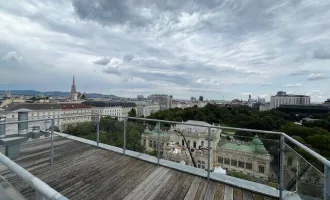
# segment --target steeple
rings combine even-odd
[[[72,85],[75,86],[75,76],[73,74],[73,80]]]

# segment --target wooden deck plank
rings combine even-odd
[[[219,200],[226,199],[224,197],[226,188],[231,187],[213,181],[209,181],[204,178],[192,175],[179,171],[162,167],[134,158],[99,148],[83,143],[59,137],[54,137],[54,144],[55,154],[54,161],[54,165],[50,166],[49,161],[50,143],[48,138],[29,141],[22,144],[20,157],[14,160],[17,163],[58,191],[70,199],[88,200],[89,199],[112,199],[116,200],[127,199],[152,200],[181,200],[185,199],[204,200],[214,199]],[[4,176],[26,199],[35,199],[35,190],[22,181],[8,169],[0,166],[0,175]],[[254,199],[275,200],[271,198],[234,188],[232,196],[234,200],[250,200]]]
[[[248,191],[243,191],[243,200],[252,200],[252,193]]]
[[[113,194],[109,195],[109,199],[122,199],[126,196],[139,184],[148,176],[155,170],[156,170],[157,166],[155,165],[149,165],[147,162],[147,167],[145,167],[141,173],[135,173],[129,178],[125,180],[125,181],[120,188],[117,189]]]
[[[199,187],[199,185],[201,182],[201,178],[199,177],[195,177],[184,199],[185,200],[193,200],[196,194]]]
[[[159,182],[170,170],[169,168],[165,168],[157,174],[157,176],[152,179],[146,187],[137,194],[132,200],[140,200],[144,198],[151,192],[154,187],[154,185],[159,183]]]
[[[241,189],[235,188],[234,189],[233,193],[234,191],[234,200],[243,200],[243,191]]]
[[[224,200],[224,194],[225,186],[222,184],[217,184],[217,188],[215,194],[214,199],[219,200]]]
[[[206,192],[208,183],[206,179],[204,178],[202,178],[202,180],[199,186],[198,190],[194,199],[197,200],[203,200]]]
[[[233,187],[226,185],[225,186],[225,190],[224,199],[229,200],[233,200]]]
[[[188,191],[194,179],[194,176],[188,175],[188,176],[182,185],[180,189],[174,198],[175,199],[185,199],[183,198],[187,195],[186,194]]]
[[[174,170],[169,170],[168,173],[163,176],[163,178],[162,178],[156,182],[154,182],[153,187],[150,191],[143,199],[144,200],[151,200],[155,198],[156,195],[157,197],[158,192],[164,187],[167,182],[172,176],[174,174]]]
[[[166,168],[161,167],[157,167],[159,168],[155,168],[157,169],[147,177],[146,177],[144,181],[139,184],[135,189],[124,198],[124,200],[131,200],[135,198],[137,194],[138,195],[141,191],[143,191],[146,186],[149,185],[152,180],[164,169]]]
[[[217,184],[215,182],[209,181],[208,180],[208,185],[204,199],[207,200],[212,200],[214,199],[215,191],[216,193]]]
[[[181,173],[178,178],[177,182],[173,185],[172,189],[169,194],[163,197],[162,199],[169,200],[175,199],[176,194],[179,193],[182,185],[185,181],[189,175],[185,173]]]

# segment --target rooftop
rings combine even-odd
[[[218,199],[265,199],[270,200],[272,198],[237,188],[236,187],[210,180],[175,169],[157,165],[143,160],[96,147],[85,143],[59,137],[55,137],[54,148],[55,154],[53,167],[49,163],[49,139],[40,139],[27,142],[22,145],[20,158],[13,160],[69,199],[125,199],[129,200],[138,199]],[[0,174],[6,179],[27,199],[35,199],[35,190],[31,188],[8,169],[0,166]]]

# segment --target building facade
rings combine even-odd
[[[311,100],[309,96],[301,95],[289,95],[282,91],[279,91],[276,96],[271,96],[271,109],[273,109],[279,107],[280,105],[284,105],[288,104],[293,105],[307,105],[311,103]]]
[[[137,117],[141,117],[142,116],[146,117],[151,115],[151,114],[160,110],[160,108],[159,104],[158,104],[141,103],[137,105]]]
[[[244,142],[233,139],[227,141],[227,136],[222,134],[222,129],[211,128],[211,136],[210,140],[211,154],[211,159],[210,168],[213,169],[219,166],[230,171],[235,171],[266,180],[271,175],[270,162],[272,161],[272,157],[265,148],[258,136],[255,136],[251,142]],[[188,150],[188,146],[191,150],[192,154],[198,168],[207,168],[208,152],[208,128],[190,125],[178,124],[179,125],[173,126],[167,131],[161,132],[160,138],[163,156],[164,159],[188,165],[193,165],[193,163]],[[157,138],[158,134],[155,130],[151,131],[147,129],[142,133],[141,142],[149,152],[157,147]],[[207,126],[211,125],[205,122],[189,120],[186,123],[197,125]],[[185,138],[187,143],[186,144],[183,135]]]
[[[163,110],[170,109],[172,106],[172,96],[167,95],[163,94],[152,94],[154,95],[150,95],[147,99],[149,100],[153,103],[158,103],[160,105],[160,109]]]
[[[136,104],[131,102],[127,102],[109,101],[86,101],[82,103],[84,104],[92,107],[93,113],[99,114],[102,115],[120,117],[120,116],[124,117],[128,116],[128,113],[133,109],[137,110]]]

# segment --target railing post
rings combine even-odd
[[[126,117],[124,117],[124,134],[123,138],[124,136],[123,141],[123,153],[125,156],[126,146],[126,135],[127,121],[128,118]]]
[[[97,130],[96,140],[97,144],[97,148],[99,148],[99,141],[100,143],[99,139],[100,125],[100,117],[101,119],[100,114],[98,114],[97,117],[97,128],[96,126]]]
[[[280,167],[279,172],[279,185],[280,183],[279,194],[280,200],[284,199],[283,198],[284,182],[284,161],[285,151],[284,153],[285,145],[285,139],[283,135],[281,135],[280,142],[280,164],[279,169]]]
[[[41,193],[37,190],[36,191],[36,200],[47,200],[47,198]]]
[[[51,152],[50,158],[51,156],[51,166],[53,165],[54,161],[54,140],[53,142],[54,138],[53,140],[54,134],[54,128],[55,120],[55,116],[53,116],[53,119],[51,121],[51,150],[50,154]]]
[[[210,146],[212,145],[210,145],[211,129],[212,128],[208,127],[208,160],[207,164],[208,162],[207,166],[208,164],[207,169],[207,178],[209,181],[210,177],[210,169],[211,157],[210,153],[211,151]]]
[[[330,200],[330,167],[325,164],[324,165],[324,200]]]
[[[158,122],[157,125],[157,130],[156,128],[158,137],[157,140],[158,140],[157,145],[157,155],[158,161],[157,162],[159,166],[160,160],[160,122]]]

